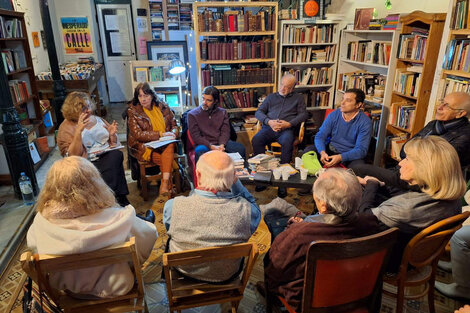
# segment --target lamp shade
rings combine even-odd
[[[186,68],[181,60],[177,59],[175,59],[171,61],[171,62],[169,70],[170,74],[171,74],[175,75],[183,73],[186,69]]]

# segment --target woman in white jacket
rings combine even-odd
[[[90,252],[124,242],[132,236],[136,237],[137,254],[142,264],[149,257],[157,237],[156,226],[137,217],[134,208],[130,205],[123,208],[116,203],[113,193],[103,180],[100,174],[91,162],[81,157],[72,156],[56,161],[48,172],[45,184],[39,196],[36,208],[38,212],[27,234],[27,244],[30,249],[40,254],[50,254],[61,255]],[[65,289],[74,294],[87,296],[108,297],[123,295],[129,292],[134,284],[134,277],[127,262],[118,264],[64,272],[51,277],[51,285],[56,288]]]

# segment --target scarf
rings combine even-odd
[[[160,136],[166,131],[166,127],[163,115],[160,109],[155,105],[153,105],[151,110],[147,110],[146,108],[143,108],[144,112],[150,120],[150,122],[152,126],[152,130],[159,133],[161,135]],[[150,161],[151,155],[153,149],[147,147],[142,157],[145,161]]]
[[[450,130],[461,127],[467,124],[469,120],[465,116],[460,118],[448,121],[440,121],[436,120],[436,122],[431,130],[422,137],[426,137],[432,135],[436,135],[440,136],[444,134]]]

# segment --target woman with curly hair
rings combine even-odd
[[[129,192],[123,166],[123,153],[118,150],[107,150],[119,144],[117,136],[117,124],[115,120],[111,125],[105,120],[92,114],[94,112],[95,106],[89,94],[85,92],[72,92],[67,95],[61,110],[65,119],[60,126],[57,135],[57,142],[62,156],[80,156],[89,159],[99,171],[107,184],[114,192],[117,202],[122,206],[130,204],[126,196]]]
[[[179,130],[173,113],[166,103],[159,101],[155,93],[147,83],[141,83],[135,88],[134,97],[129,106],[128,111],[128,124],[129,128],[128,143],[132,156],[141,161],[147,161],[155,164],[159,166],[163,176],[160,187],[160,195],[171,195],[172,191],[171,175],[174,159],[174,154],[175,144],[173,143],[157,149],[152,149],[145,146],[145,143],[157,140],[163,137],[167,137],[176,138],[179,134]]]
[[[123,243],[133,236],[136,238],[137,255],[142,263],[149,257],[157,237],[156,227],[151,223],[138,218],[132,206],[120,207],[116,202],[112,191],[103,180],[100,174],[93,164],[83,157],[72,156],[56,161],[48,172],[44,186],[39,195],[36,207],[37,213],[27,235],[27,246],[36,253],[43,254],[64,255],[89,252],[99,250],[112,245]],[[52,276],[50,280],[52,287],[66,289],[76,295],[95,296],[104,298],[127,294],[132,288],[134,284],[134,276],[127,261],[119,264],[67,271]]]

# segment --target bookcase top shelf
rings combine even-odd
[[[451,30],[451,35],[470,35],[470,29],[459,29],[457,30]]]
[[[274,35],[277,33],[274,31],[262,31],[254,32],[256,31],[252,31],[250,32],[198,32],[199,37],[200,36],[210,37],[221,36],[261,36],[270,35]]]
[[[274,62],[276,60],[273,58],[270,58],[266,59],[246,59],[226,60],[201,60],[200,63],[203,64],[231,64],[250,63],[270,62]]]
[[[386,65],[370,63],[355,61],[350,60],[346,59],[341,59],[342,62],[350,63],[353,64],[366,66],[380,68],[388,69],[389,67],[390,66]]]
[[[240,89],[249,88],[268,87],[272,87],[275,85],[272,83],[260,83],[258,84],[253,84],[235,85],[223,85],[213,86],[216,87],[218,89]]]
[[[398,58],[396,59],[403,62],[416,63],[423,64],[426,62],[423,60],[412,59],[404,58]]]
[[[470,73],[462,71],[454,70],[443,70],[443,74],[457,76],[466,78],[470,78]]]

